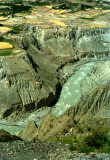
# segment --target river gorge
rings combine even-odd
[[[98,1],[92,0],[79,0],[75,1],[71,0],[42,0],[38,1],[18,0],[16,2],[12,0],[1,0],[0,3],[0,160],[66,160],[91,159],[102,160],[100,159],[106,160],[110,158],[110,73],[110,2],[107,0]]]
[[[79,124],[85,121],[89,122],[94,119],[101,119],[105,120],[110,118],[110,17],[109,3],[104,1],[103,3],[97,2],[79,2],[66,2],[62,5],[61,1],[58,7],[55,4],[51,5],[44,5],[44,3],[34,5],[31,2],[19,4],[11,4],[8,8],[5,3],[0,9],[2,14],[0,17],[0,129],[4,129],[12,134],[21,131],[27,123],[33,120],[37,125],[39,134],[43,125],[45,118],[51,116],[55,119],[62,122],[64,117],[65,126],[68,121],[72,119],[72,124]],[[17,9],[15,13],[14,9],[15,6]],[[75,5],[75,10],[72,9]],[[9,8],[10,8],[10,12],[8,13]],[[49,125],[48,119],[47,124]]]

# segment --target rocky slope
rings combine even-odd
[[[61,159],[63,160],[80,158],[81,159],[90,159],[109,158],[110,156],[105,154],[104,155],[95,153],[93,155],[93,151],[105,152],[110,153],[109,141],[103,144],[101,150],[95,148],[91,148],[92,153],[86,156],[80,152],[85,152],[91,147],[83,145],[85,137],[92,134],[92,129],[94,132],[94,127],[98,132],[102,127],[102,131],[107,131],[107,138],[110,134],[109,132],[110,126],[110,46],[110,10],[103,8],[93,8],[94,3],[82,2],[79,1],[74,13],[70,13],[70,9],[57,10],[50,6],[34,6],[29,14],[23,13],[19,13],[6,17],[0,17],[0,25],[7,25],[11,29],[10,33],[5,33],[6,38],[13,39],[13,52],[11,52],[10,56],[0,56],[0,129],[5,129],[12,134],[15,134],[23,140],[10,143],[5,143],[1,142],[0,149],[0,157],[7,159],[32,159],[37,158],[40,160],[39,156],[44,155],[44,159]],[[4,131],[0,130],[0,140],[15,140],[15,137]],[[89,4],[90,9],[85,10],[76,10],[84,5],[81,4],[84,3]],[[51,142],[54,140],[64,142],[70,144],[63,144],[59,142]],[[71,152],[68,147],[76,151]],[[79,149],[83,148],[83,151]]]
[[[71,61],[73,57],[73,59],[76,60],[82,59],[81,60],[84,58],[89,60],[89,58],[98,59],[105,58],[103,57],[109,58],[109,54],[110,48],[109,44],[110,42],[109,35],[110,37],[110,28],[108,27],[102,27],[104,28],[98,27],[92,28],[80,27],[73,25],[71,28],[70,26],[66,27],[44,27],[33,25],[29,25],[29,23],[26,27],[25,32],[27,32],[20,44],[21,47],[25,49],[33,52],[35,51],[41,55],[45,54],[45,55],[49,57],[46,58],[53,58],[53,56],[55,56],[53,60],[55,61],[55,57],[59,56],[59,62],[61,58],[64,58],[64,60],[71,57]],[[28,39],[26,37],[29,35]],[[52,57],[50,57],[51,54]]]
[[[1,69],[0,67],[1,73],[1,78],[0,83],[1,87],[0,88],[2,95],[0,100],[1,106],[0,114],[1,118],[4,118],[11,115],[14,111],[16,116],[20,111],[27,112],[25,111],[30,111],[31,109],[40,108],[41,106],[45,106],[50,104],[54,98],[55,96],[55,94],[53,90],[52,90],[44,84],[43,86],[41,81],[39,81],[39,77],[35,70],[34,69],[27,55],[28,54],[19,54],[19,55],[15,57],[16,56],[5,57],[1,58]],[[54,86],[55,89],[57,83]]]

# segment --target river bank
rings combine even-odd
[[[13,135],[14,135],[18,132],[22,130],[23,130],[24,127],[22,126],[13,125],[9,124],[3,124],[1,121],[0,125],[0,129],[2,129],[8,132]]]

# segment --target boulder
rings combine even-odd
[[[62,116],[59,118],[58,118],[52,114],[48,113],[50,114],[45,115],[45,116],[41,123],[39,127],[37,129],[36,123],[33,121],[28,122],[26,126],[23,130],[24,131],[17,132],[19,133],[15,134],[25,141],[31,141],[35,139],[45,140],[52,139],[56,136],[61,134],[64,133],[66,132],[64,131],[70,130],[68,129],[74,126],[74,122],[72,118],[66,115]]]
[[[37,137],[38,133],[37,129],[38,131],[36,123],[33,121],[29,121],[31,122],[28,122],[26,126],[23,130],[24,131],[17,132],[19,133],[15,134],[25,141],[30,141]]]

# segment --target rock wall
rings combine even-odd
[[[94,28],[83,28],[74,26],[72,27],[53,27],[47,28],[49,27],[44,27],[33,25],[26,25],[26,30],[30,33],[31,39],[32,44],[38,48],[38,50],[47,55],[64,56],[73,56],[75,60],[76,59],[91,58],[96,59],[104,58],[102,57],[110,58],[110,28],[108,27],[98,28],[100,27]]]
[[[76,50],[78,51],[80,59],[81,58],[88,58],[92,57],[90,58],[101,59],[103,57],[110,58],[110,29],[109,27],[107,28],[93,28],[84,30],[80,29],[78,30],[76,36],[77,34],[76,39]]]
[[[2,96],[0,96],[0,118],[4,118],[10,116],[13,112],[15,113],[14,116],[16,116],[20,113],[18,112],[25,112],[40,108],[40,107],[49,105],[53,100],[55,96],[55,90],[50,88],[45,84],[41,84],[43,83],[40,81],[39,82],[39,77],[37,73],[35,71],[27,55],[28,54],[21,54],[19,55],[7,57],[2,57],[0,60],[0,69],[1,73],[0,82],[0,92]]]

